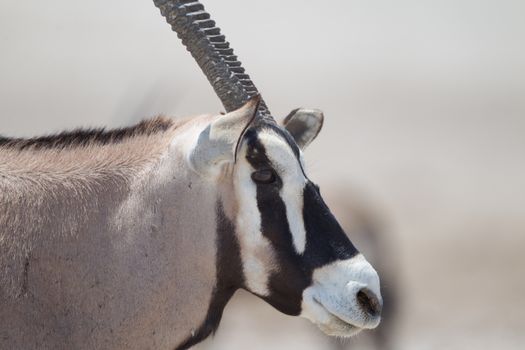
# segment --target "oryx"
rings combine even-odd
[[[31,139],[0,138],[0,349],[186,349],[208,336],[217,328],[225,305],[237,289],[243,288],[260,297],[282,312],[308,318],[328,334],[346,337],[379,324],[382,303],[377,273],[351,243],[323,201],[318,188],[306,175],[302,151],[318,134],[324,120],[320,111],[301,109],[293,111],[281,125],[276,123],[224,38],[199,2],[155,0],[156,4],[196,59],[221,99],[228,113],[217,116],[206,115],[177,121],[165,118],[157,118],[120,130],[80,130]]]

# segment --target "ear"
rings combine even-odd
[[[199,136],[196,144],[191,151],[189,158],[190,163],[193,169],[199,173],[206,175],[217,173],[220,169],[221,165],[226,162],[233,162],[235,149],[237,142],[247,127],[255,117],[260,100],[260,96],[255,96],[248,101],[244,106],[232,112],[219,116],[202,131]]]
[[[300,148],[304,149],[316,138],[322,127],[324,119],[323,113],[319,110],[315,109],[309,109],[299,108],[294,110],[284,119],[283,124],[284,128],[291,134]]]

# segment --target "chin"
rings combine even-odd
[[[322,332],[329,336],[344,338],[348,338],[356,335],[361,332],[362,328],[354,326],[339,319],[335,319],[328,323],[320,324],[316,324]]]
[[[303,294],[302,309],[301,316],[308,319],[327,335],[335,337],[346,338],[354,336],[365,329],[373,329],[379,324],[381,316],[377,315],[372,318],[359,309],[357,304],[350,299],[343,302],[338,302],[341,298],[335,298],[331,295],[323,297],[323,294],[318,292],[315,288],[307,288]]]

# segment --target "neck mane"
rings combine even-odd
[[[175,121],[168,118],[158,117],[153,119],[143,121],[131,127],[108,130],[102,128],[85,130],[79,129],[48,136],[24,139],[0,137],[0,189],[13,186],[19,189],[24,185],[44,185],[44,183],[55,183],[62,184],[72,181],[88,182],[102,178],[115,178],[126,179],[140,173],[158,160],[160,156],[166,152],[171,141],[176,135],[180,128],[187,121]]]
[[[23,280],[24,260],[31,249],[45,241],[70,235],[74,232],[83,232],[92,218],[108,210],[103,203],[119,203],[128,198],[133,189],[137,190],[146,181],[150,179],[155,170],[170,151],[170,146],[192,123],[192,119],[177,121],[166,118],[155,118],[124,129],[108,130],[100,129],[65,132],[55,135],[28,139],[0,138],[0,300],[2,293],[2,285],[11,286],[5,290],[19,290]],[[1,270],[5,266],[11,266],[11,270]],[[42,236],[42,232],[50,233]]]
[[[173,127],[175,123],[172,119],[161,117],[157,117],[152,119],[142,121],[136,125],[128,127],[108,130],[104,128],[88,129],[77,129],[56,134],[45,136],[30,138],[9,138],[0,136],[0,149],[32,150],[45,149],[73,149],[81,147],[87,147],[100,146],[110,144],[117,144],[135,137],[155,135],[166,131]]]

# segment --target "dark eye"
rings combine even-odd
[[[259,170],[252,173],[251,177],[254,182],[261,184],[269,184],[275,182],[276,178],[274,171],[270,169],[262,169],[264,170]]]

